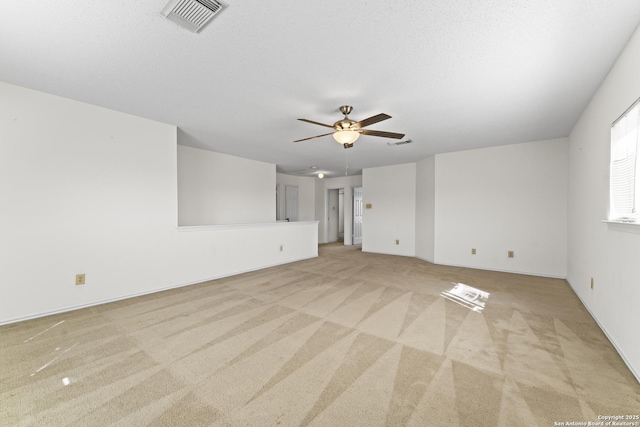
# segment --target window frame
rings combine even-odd
[[[609,206],[607,223],[609,223],[611,229],[613,224],[624,225],[623,230],[618,226],[614,228],[620,231],[640,228],[640,97],[611,124],[610,143],[609,180]],[[617,203],[618,208],[622,203],[627,205],[626,209],[619,210],[614,207]],[[626,132],[618,126],[631,125]],[[625,171],[620,165],[625,162],[629,163]],[[627,187],[627,194],[619,190],[622,187]],[[619,153],[631,151],[634,153],[628,155]],[[629,125],[625,122],[630,119]]]

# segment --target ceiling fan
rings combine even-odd
[[[349,105],[344,105],[339,108],[341,113],[344,114],[344,119],[338,121],[331,125],[321,123],[306,119],[298,119],[298,120],[334,129],[333,132],[293,141],[298,142],[317,138],[329,135],[333,135],[334,139],[339,143],[342,144],[345,149],[353,147],[353,144],[361,134],[372,136],[400,139],[404,138],[404,134],[374,130],[364,129],[363,128],[371,125],[391,118],[389,115],[382,113],[357,122],[348,118],[348,116],[354,108]]]

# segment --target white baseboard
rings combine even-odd
[[[441,265],[445,266],[461,268],[488,271],[493,271],[506,273],[517,274],[532,276],[552,278],[559,279],[565,279],[566,281],[566,276],[562,276],[546,274],[531,272],[512,270],[496,269],[465,265],[451,264],[441,263],[437,263],[431,260],[425,258],[417,257],[415,258],[437,265]]]
[[[594,314],[590,309],[585,303],[578,293],[571,284],[568,279],[567,282],[574,293],[602,331],[613,346],[616,350],[626,365],[631,372],[640,384],[640,373],[636,371],[629,361],[625,356],[621,349],[612,337]]]
[[[432,259],[431,259],[424,257],[416,256],[416,258],[421,260],[424,261],[429,262],[427,263],[435,264],[434,260]]]
[[[213,277],[205,278],[195,281],[182,283],[165,287],[137,293],[125,295],[80,305],[72,306],[50,311],[17,318],[6,319],[0,321],[0,326],[48,316],[82,309],[109,303],[128,299],[173,289],[184,287],[209,281],[237,275],[250,272],[288,264],[309,259],[316,258],[317,255],[279,263],[276,263],[234,272]]]

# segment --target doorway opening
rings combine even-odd
[[[339,242],[344,242],[344,188],[337,189],[328,189],[328,213],[327,217],[328,221],[328,243]]]
[[[325,215],[320,225],[322,228],[320,241],[327,243],[332,243],[341,242],[345,245],[361,245],[363,239],[362,235],[363,211],[363,187],[325,188],[324,211]]]
[[[352,210],[353,214],[352,217],[353,221],[352,232],[352,245],[358,245],[362,244],[362,233],[363,211],[363,187],[353,187],[353,199]]]
[[[278,184],[276,186],[276,221],[298,221],[298,209],[299,203],[298,186]]]

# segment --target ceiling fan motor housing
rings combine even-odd
[[[356,121],[345,118],[345,119],[335,122],[333,126],[337,131],[345,131],[350,130],[354,131],[359,129],[359,125],[358,127]]]
[[[349,105],[344,105],[339,108],[341,113],[345,116],[343,120],[338,121],[334,123],[333,127],[338,131],[356,131],[361,127],[357,125],[357,122],[348,118],[348,114],[352,113],[353,107]]]

